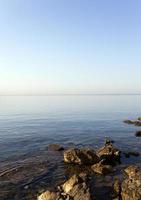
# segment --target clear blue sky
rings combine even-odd
[[[27,94],[64,93],[141,93],[141,0],[48,0],[0,0],[0,94]]]

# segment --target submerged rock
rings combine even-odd
[[[85,148],[81,149],[70,149],[65,151],[64,154],[64,162],[69,163],[82,165],[86,164],[84,165],[91,165],[96,163],[99,162],[99,158],[96,154],[94,150],[88,148]]]
[[[64,149],[61,145],[57,144],[50,144],[48,147],[48,149],[56,151],[63,151]]]
[[[141,200],[141,169],[139,167],[131,165],[131,166],[128,167],[124,170],[128,177],[122,182],[121,187],[121,194],[122,200]]]
[[[114,163],[115,161],[119,161],[120,157],[120,151],[110,143],[106,144],[104,144],[106,145],[98,150],[97,154],[103,162],[103,163],[110,164]]]
[[[127,159],[128,158],[131,156],[137,157],[140,156],[140,153],[135,151],[131,152],[125,152],[123,153]]]
[[[109,165],[104,165],[100,163],[99,163],[92,165],[91,168],[93,172],[100,174],[105,175],[111,172],[112,171],[112,167]]]

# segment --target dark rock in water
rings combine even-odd
[[[121,194],[122,200],[141,200],[141,169],[139,167],[132,165],[128,167],[124,170],[128,177],[122,182],[121,187]]]
[[[129,124],[134,124],[134,121],[132,120],[125,120],[122,122]]]
[[[136,137],[141,137],[141,131],[137,131],[135,134]]]
[[[100,163],[99,163],[92,165],[91,168],[93,172],[100,174],[105,175],[111,172],[112,172],[112,167],[109,165],[104,165]]]
[[[131,156],[135,156],[136,157],[140,156],[140,153],[138,152],[125,152],[123,153],[127,159],[128,158]]]
[[[141,126],[141,121],[139,120],[137,120],[134,122],[135,126]]]
[[[56,151],[63,151],[64,149],[61,145],[57,144],[50,144],[48,147],[48,149]]]
[[[125,120],[122,122],[129,124],[133,124],[137,126],[141,126],[141,121],[139,117],[138,119],[132,120]]]
[[[113,144],[115,142],[113,140],[107,139],[105,141],[105,145],[109,144]]]
[[[93,149],[85,148],[81,148],[83,149],[70,149],[65,151],[64,154],[64,162],[69,163],[83,165],[91,165],[96,163],[99,162],[99,157],[98,157]]]
[[[116,161],[119,161],[120,159],[120,154],[121,152],[111,144],[106,144],[106,145],[98,150],[97,154],[100,158],[102,161],[104,165],[104,163],[107,164],[112,164]]]
[[[58,186],[58,190],[55,192],[47,191],[40,195],[37,199],[40,200],[91,200],[90,190],[87,181],[87,177],[83,174],[79,174],[81,175],[74,175],[63,184],[64,185]]]

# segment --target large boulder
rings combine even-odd
[[[121,187],[121,194],[122,200],[141,200],[141,169],[139,167],[131,165],[132,166],[130,166],[125,169],[125,174],[126,172],[127,178],[122,182]]]
[[[98,150],[97,154],[99,157],[102,162],[103,160],[103,163],[110,164],[114,163],[115,161],[119,161],[120,157],[120,151],[115,147],[114,147],[112,143],[108,143],[108,144],[106,143],[103,147]]]
[[[64,154],[64,162],[69,163],[83,165],[91,165],[96,163],[99,162],[99,158],[96,154],[94,150],[87,148],[84,148],[80,149],[70,149],[65,151]]]

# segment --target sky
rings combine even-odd
[[[141,93],[141,1],[139,0],[56,0],[0,0],[0,94],[44,94],[76,94],[111,93]]]

